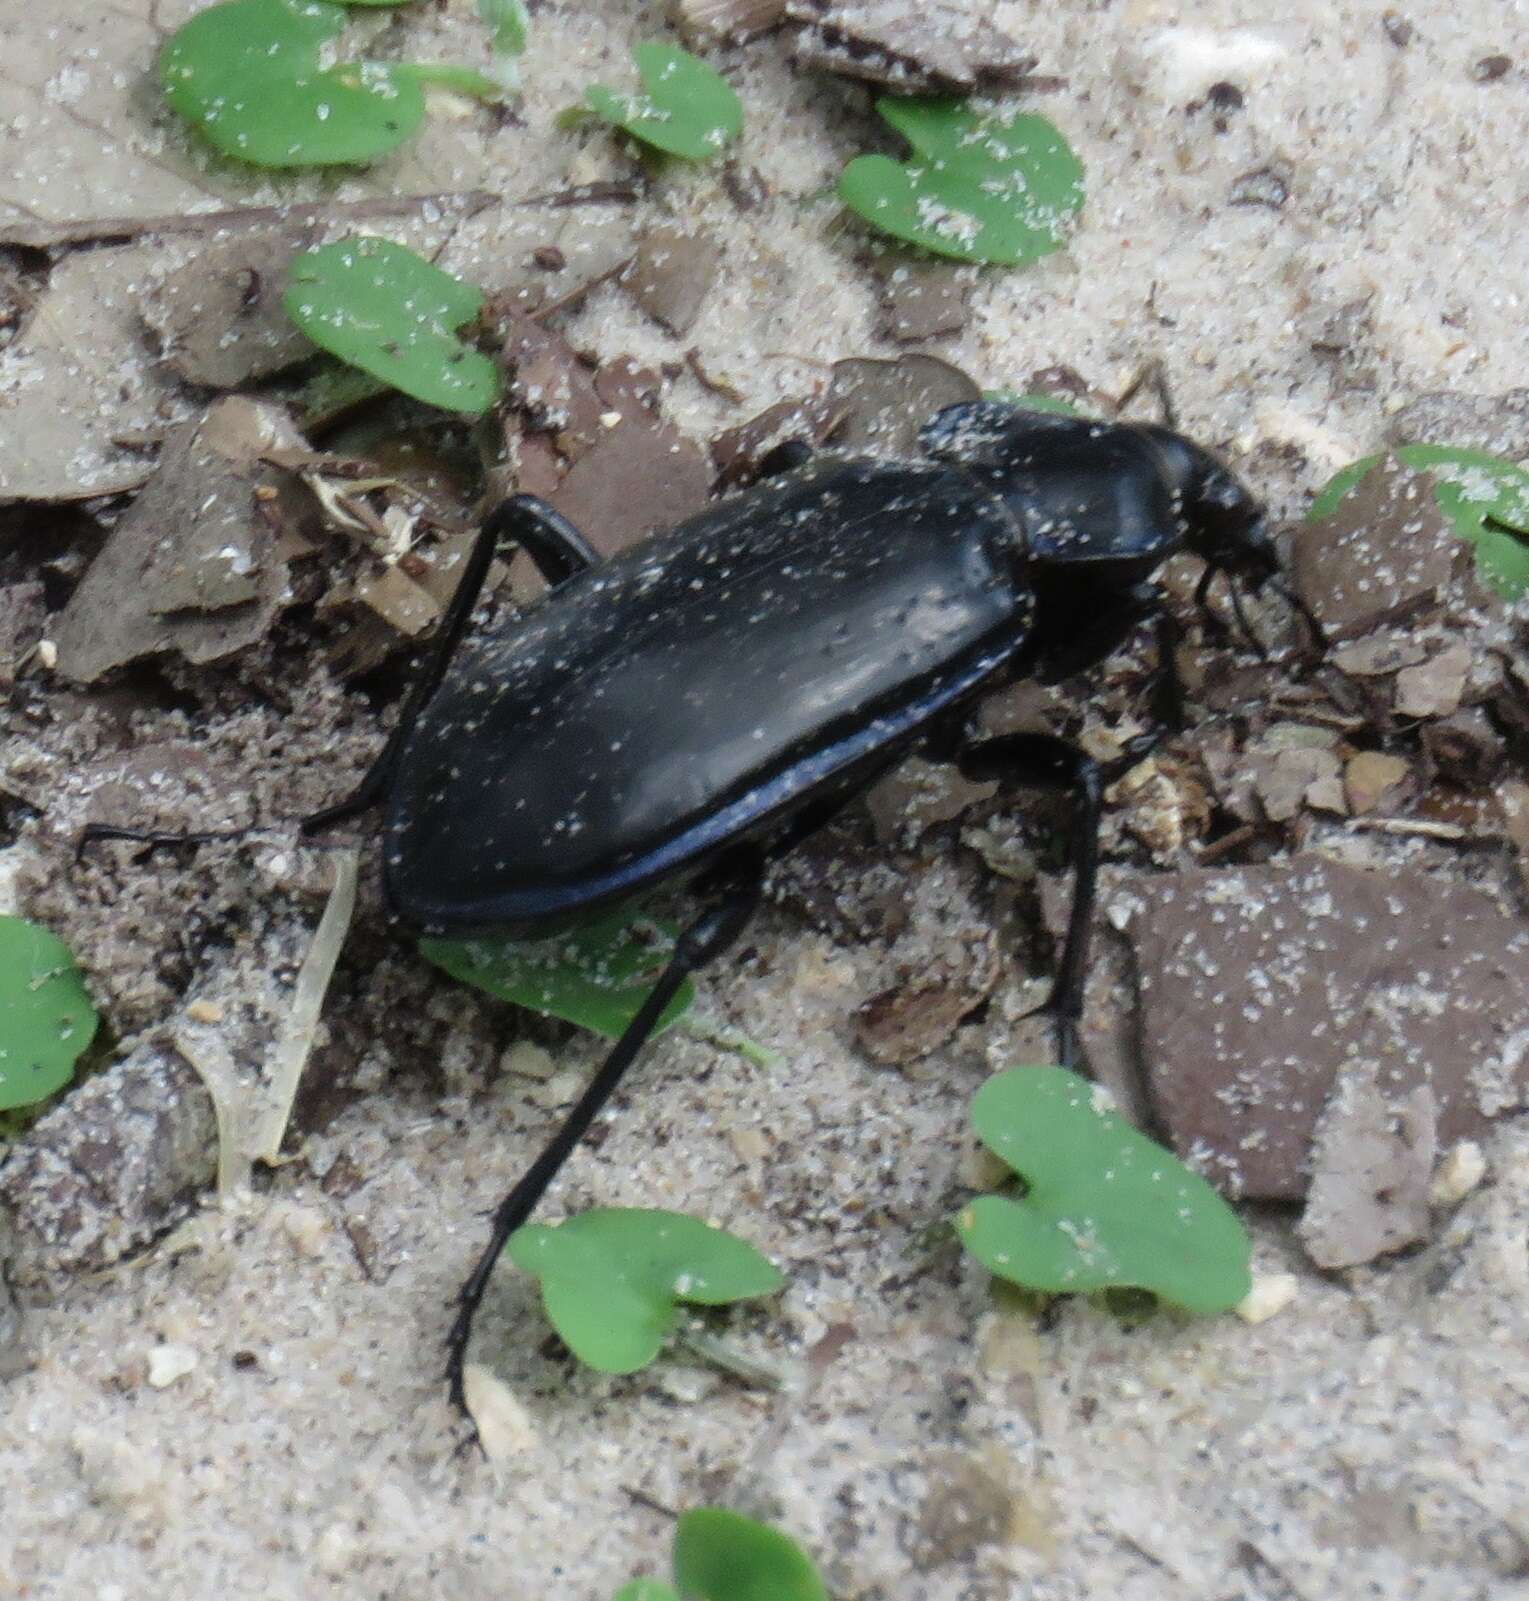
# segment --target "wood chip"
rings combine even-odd
[[[797,30],[793,53],[798,64],[889,86],[903,93],[963,94],[1014,86],[1036,65],[1036,59],[991,21],[983,9],[953,0],[926,0],[914,7],[905,0],[786,0],[785,15]]]
[[[1314,1135],[1311,1188],[1296,1231],[1313,1262],[1324,1270],[1356,1266],[1428,1239],[1430,1230],[1430,1189],[1437,1139],[1435,1097],[1426,1084],[1400,1096],[1388,1097],[1381,1089],[1375,1064],[1365,1063],[1346,1069],[1325,1108]]]

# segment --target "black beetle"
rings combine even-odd
[[[664,884],[694,878],[716,902],[683,932],[656,986],[548,1147],[495,1211],[490,1242],[460,1294],[449,1342],[451,1396],[463,1403],[463,1365],[474,1314],[505,1241],[528,1217],[627,1069],[685,977],[736,939],[758,903],[763,871],[915,747],[955,763],[969,777],[1071,788],[1075,795],[1073,911],[1051,998],[1061,1060],[1074,1061],[1104,772],[1066,741],[1033,733],[971,741],[965,723],[974,696],[1019,676],[1055,681],[1101,660],[1143,619],[1161,623],[1161,716],[1175,713],[1171,626],[1151,571],[1183,547],[1207,562],[1204,584],[1220,569],[1260,586],[1278,571],[1259,505],[1215,457],[1165,425],[1106,424],[984,401],[945,408],[920,433],[928,461],[900,465],[787,450],[768,479],[602,565],[577,529],[528,495],[504,501],[484,524],[432,654],[383,752],[352,799],[307,821],[308,831],[385,802],[384,892],[392,915],[423,933],[535,936]],[[453,660],[497,549],[512,541],[530,552],[552,587],[533,607]],[[1151,733],[1132,743],[1130,761],[1155,742]]]

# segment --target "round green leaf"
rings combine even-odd
[[[1050,1292],[1092,1291],[1116,1286],[1142,1288],[1195,1313],[1216,1313],[1237,1304],[1250,1290],[1248,1239],[1236,1214],[1206,1181],[1107,1107],[1099,1087],[1059,1067],[1020,1067],[997,1075],[984,1084],[972,1102],[971,1120],[983,1142],[1027,1182],[1022,1199],[982,1196],[961,1212],[956,1227],[966,1247],[995,1275],[1025,1287]]]
[[[1529,593],[1529,472],[1505,459],[1464,447],[1420,443],[1398,446],[1392,454],[1405,465],[1432,478],[1436,502],[1459,535],[1474,546],[1478,577],[1507,601]],[[1311,521],[1331,515],[1342,499],[1384,459],[1375,453],[1341,470],[1320,490],[1307,515]]]
[[[628,908],[563,935],[537,941],[421,939],[421,953],[458,979],[518,1005],[577,1024],[614,1039],[619,1037],[637,1014],[673,949],[674,929],[642,918]],[[655,1034],[671,1025],[693,1005],[696,990],[688,978],[660,1017]]]
[[[876,109],[908,142],[913,152],[905,164],[880,155],[858,157],[845,168],[838,185],[841,199],[873,227],[940,255],[968,261],[1016,265],[1031,262],[1063,246],[1084,197],[1082,166],[1058,130],[1040,115],[1020,115],[1006,121],[973,112],[960,100],[941,97],[882,97]]]
[[[623,1586],[613,1597],[613,1601],[681,1601],[679,1594],[668,1582],[652,1578],[637,1578]]]
[[[488,357],[464,344],[452,331],[477,317],[482,307],[482,292],[433,266],[414,252],[387,239],[352,238],[297,255],[293,261],[283,302],[291,319],[316,345],[412,396],[445,409],[477,416],[493,404],[498,392],[498,370]]]
[[[675,46],[646,42],[635,47],[633,54],[645,92],[640,95],[622,95],[597,84],[586,90],[586,103],[594,114],[654,148],[693,161],[717,155],[742,129],[742,107],[734,91],[723,77],[698,58]]]
[[[683,1513],[677,1522],[672,1555],[674,1576],[682,1594],[697,1601],[829,1601],[827,1589],[810,1560],[793,1541],[779,1531],[734,1512],[719,1508],[698,1508]]]
[[[341,7],[310,0],[232,0],[199,13],[171,36],[160,53],[160,76],[169,103],[225,154],[263,167],[286,168],[367,161],[396,147],[417,129],[424,116],[424,94],[419,82],[407,72],[381,63],[347,63],[325,68],[320,65],[320,47],[340,30],[345,16]]]
[[[511,1236],[506,1250],[514,1263],[540,1280],[546,1314],[570,1349],[588,1365],[607,1373],[629,1373],[651,1362],[676,1321],[679,1301],[713,1306],[772,1293],[785,1282],[777,1269],[748,1242],[683,1214],[659,1210],[599,1208],[575,1216],[557,1225],[527,1225]]]
[[[30,1105],[54,1093],[70,1079],[74,1063],[92,1041],[98,1021],[68,947],[47,930],[16,917],[0,916],[0,1111]]]

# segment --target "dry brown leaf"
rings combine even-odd
[[[855,358],[836,362],[825,403],[843,419],[834,432],[834,443],[852,451],[867,451],[899,458],[917,457],[919,429],[939,410],[954,403],[979,400],[982,392],[973,379],[950,363],[926,354],[909,354],[890,360]]]
[[[0,430],[0,500],[75,500],[119,493],[138,487],[154,473],[154,455],[113,443],[117,437],[135,434],[157,439],[175,413],[173,381],[152,360],[137,314],[141,293],[156,255],[150,248],[134,248],[77,253],[56,264],[19,337],[0,354],[0,407],[4,407],[5,427]]]
[[[312,355],[314,347],[290,320],[281,302],[291,258],[316,240],[314,228],[237,234],[210,243],[195,259],[167,275],[146,302],[142,314],[160,338],[169,363],[188,381],[221,389],[232,388],[279,371]]]
[[[115,528],[58,619],[54,632],[59,673],[77,682],[91,682],[112,669],[145,656],[175,650],[194,663],[221,659],[261,638],[276,613],[286,587],[285,569],[277,554],[276,526],[257,500],[256,489],[292,483],[286,474],[259,459],[273,445],[302,446],[282,409],[234,396],[215,402],[200,421],[184,425],[167,445],[159,471]]]

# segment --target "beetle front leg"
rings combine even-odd
[[[1076,1068],[1081,1057],[1079,1030],[1097,881],[1102,795],[1109,775],[1094,759],[1058,736],[1040,733],[1017,733],[965,744],[953,755],[960,773],[973,781],[995,781],[1005,788],[1029,786],[1072,791],[1071,851],[1074,885],[1066,936],[1046,1009],[1052,1016],[1060,1065]],[[1153,736],[1143,736],[1128,747],[1129,760],[1137,760],[1147,752],[1133,749],[1144,740],[1153,741]]]
[[[655,1029],[660,1018],[688,976],[721,953],[739,937],[759,905],[764,865],[758,853],[749,849],[725,864],[714,880],[723,886],[723,899],[683,931],[657,983],[551,1141],[494,1212],[489,1241],[456,1298],[457,1312],[447,1339],[447,1377],[451,1402],[467,1414],[464,1379],[465,1359],[475,1317],[490,1278],[512,1234],[526,1222]]]

